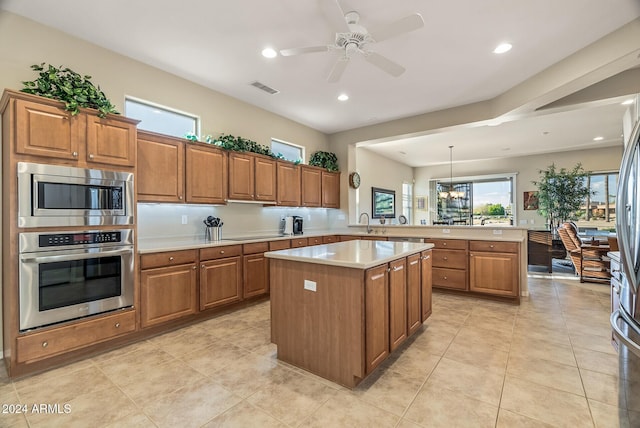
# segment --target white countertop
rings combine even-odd
[[[402,242],[360,240],[352,240],[343,242],[267,252],[264,255],[269,258],[353,268],[366,269],[380,265],[425,250],[433,248],[434,244]]]

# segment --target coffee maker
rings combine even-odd
[[[293,216],[293,234],[296,235],[302,235],[303,233],[303,218],[300,216]]]
[[[282,235],[287,236],[295,235],[299,235],[303,234],[303,218],[299,216],[287,216],[281,219],[280,231]]]

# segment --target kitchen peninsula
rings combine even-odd
[[[272,342],[278,346],[278,358],[342,385],[354,388],[412,334],[416,331],[431,313],[431,250],[433,244],[368,240],[354,240],[344,242],[269,252],[264,255],[270,259],[271,315]]]

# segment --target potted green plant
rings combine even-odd
[[[100,89],[91,82],[91,76],[79,74],[67,67],[56,67],[42,63],[40,65],[36,64],[31,66],[32,70],[39,72],[39,77],[32,81],[23,81],[23,86],[22,92],[41,96],[61,101],[65,104],[65,109],[76,115],[79,111],[79,107],[97,109],[99,117],[104,117],[108,114],[119,114],[115,107]]]
[[[560,168],[559,171],[553,163],[544,170],[539,170],[540,179],[531,182],[538,187],[538,213],[546,218],[552,232],[562,222],[577,219],[577,214],[585,200],[591,193],[586,184],[586,179],[588,172],[583,169],[581,163],[577,163],[572,169]]]
[[[331,172],[335,172],[339,171],[338,162],[336,154],[332,152],[322,151],[315,151],[311,156],[309,161],[309,165],[321,167],[326,169]]]

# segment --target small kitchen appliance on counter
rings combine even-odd
[[[295,217],[289,216],[288,216],[281,219],[280,230],[281,234],[284,236],[289,236],[293,235],[293,218]]]
[[[303,218],[299,216],[293,216],[293,234],[296,235],[302,235],[303,233]]]

